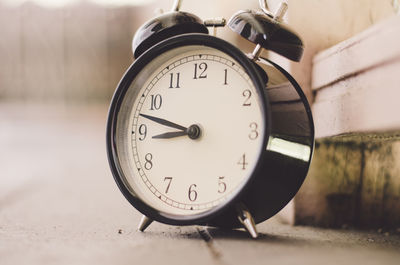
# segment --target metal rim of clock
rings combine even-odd
[[[202,213],[191,215],[177,215],[160,212],[148,205],[128,190],[123,181],[124,174],[120,166],[116,147],[116,124],[119,111],[124,97],[132,82],[140,72],[142,68],[159,55],[172,49],[184,46],[200,45],[216,49],[230,56],[238,62],[248,74],[256,89],[265,125],[265,129],[263,133],[264,137],[262,145],[262,151],[264,151],[267,144],[268,135],[270,135],[271,121],[270,113],[267,108],[268,104],[268,100],[263,91],[265,87],[263,80],[255,66],[245,54],[233,45],[221,39],[209,35],[196,33],[190,34],[190,33],[173,37],[163,41],[149,49],[136,59],[126,72],[117,87],[112,99],[108,115],[106,140],[108,160],[114,178],[119,188],[127,200],[140,212],[153,220],[172,225],[184,225],[203,224],[210,220],[215,216],[221,214],[240,201],[241,196],[257,174],[261,166],[260,160],[261,154],[251,175],[225,202]]]
[[[309,120],[310,132],[309,139],[312,139],[312,143],[310,146],[310,152],[309,157],[306,168],[307,168],[306,173],[302,177],[301,183],[298,187],[296,192],[292,196],[288,196],[288,199],[282,203],[283,207],[270,216],[257,223],[264,221],[270,218],[276,214],[281,210],[292,200],[299,190],[303,184],[306,178],[310,168],[310,164],[314,155],[315,147],[315,126],[310,103],[309,103],[306,95],[301,87],[295,79],[286,70],[276,63],[267,58],[260,56],[257,62],[264,64],[270,64],[282,73],[292,85],[298,94],[304,106],[307,117]]]

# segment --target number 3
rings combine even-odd
[[[257,139],[259,134],[257,128],[258,130],[258,126],[257,123],[253,122],[249,125],[249,126],[251,130],[251,131],[249,135],[249,139],[253,140]]]

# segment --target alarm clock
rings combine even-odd
[[[133,38],[132,47],[135,60],[123,76],[115,92],[109,109],[106,140],[108,158],[112,174],[121,192],[133,207],[143,214],[139,227],[142,232],[154,221],[172,225],[199,225],[233,229],[244,227],[252,237],[257,238],[256,224],[264,221],[277,213],[294,197],[305,179],[312,157],[314,142],[314,129],[310,107],[300,87],[291,75],[274,62],[260,56],[262,49],[268,49],[292,60],[299,61],[303,52],[302,40],[280,20],[287,8],[284,3],[275,16],[271,15],[265,1],[261,1],[261,10],[238,11],[228,22],[228,27],[257,46],[252,54],[247,54],[225,40],[208,34],[208,27],[225,26],[225,19],[203,21],[195,15],[179,10],[181,1],[176,0],[172,10],[149,21],[138,30]]]

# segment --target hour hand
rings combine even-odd
[[[184,131],[169,132],[153,136],[152,137],[152,138],[157,139],[169,139],[177,137],[189,135],[188,134],[186,130]]]
[[[200,125],[194,124],[188,128],[183,131],[179,131],[163,133],[158,135],[152,136],[153,139],[169,139],[182,136],[186,136],[187,135],[190,139],[194,140],[200,138],[201,134],[201,130],[199,126]]]

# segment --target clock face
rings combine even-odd
[[[121,103],[117,118],[115,140],[122,181],[131,194],[158,212],[176,215],[194,215],[208,211],[227,202],[241,190],[256,168],[263,146],[266,128],[262,102],[253,82],[241,64],[227,54],[217,49],[205,46],[190,45],[175,48],[159,55],[144,66],[130,84]]]

